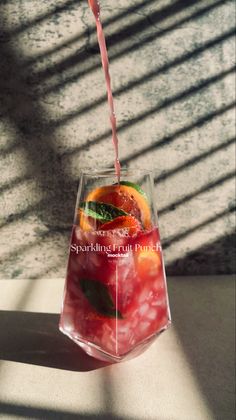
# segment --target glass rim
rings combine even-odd
[[[98,177],[96,176],[104,177],[117,176],[116,173],[115,168],[100,167],[96,168],[97,169],[86,167],[88,168],[81,168],[79,172],[80,177],[83,176]],[[126,175],[133,176],[138,174],[145,175],[152,175],[154,171],[155,170],[143,168],[121,168],[120,173],[122,175]]]

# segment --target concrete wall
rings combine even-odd
[[[233,1],[132,0],[102,1],[102,14],[108,45],[119,132],[121,162],[127,166],[152,168],[155,174],[157,204],[168,274],[185,274],[231,273],[235,271],[233,249],[235,182],[234,177],[235,161],[234,154],[235,116],[233,106],[235,99],[235,84],[233,70],[235,56],[233,35],[235,6]],[[113,155],[104,84],[97,44],[93,17],[85,1],[65,0],[50,0],[39,2],[35,0],[4,1],[0,2],[0,72],[1,200],[0,204],[1,278],[64,276],[69,238],[78,184],[78,172],[81,167],[112,166]]]

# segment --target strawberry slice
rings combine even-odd
[[[106,230],[124,229],[128,229],[129,234],[132,235],[136,234],[137,232],[141,230],[141,225],[140,223],[135,217],[131,216],[120,216],[109,222],[105,223],[101,226],[100,226],[99,230],[103,230],[108,231]]]

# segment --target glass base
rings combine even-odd
[[[119,355],[118,353],[117,355],[111,354],[105,351],[95,344],[90,342],[79,336],[74,335],[64,329],[60,325],[59,327],[60,331],[67,336],[73,341],[81,348],[90,356],[102,361],[110,363],[117,363],[135,358],[144,352],[155,340],[160,334],[168,329],[171,324],[171,320],[168,320],[168,323],[157,332],[140,343],[126,353]]]

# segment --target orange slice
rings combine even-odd
[[[85,231],[97,230],[101,226],[101,222],[91,217],[85,215],[83,211],[84,210],[79,209],[79,213],[80,225],[81,229]]]
[[[111,185],[107,186],[99,187],[91,191],[86,198],[86,201],[95,201],[110,204],[122,210],[139,220],[142,224],[144,229],[150,229],[152,225],[151,224],[151,214],[149,206],[147,201],[145,197],[139,192],[134,188],[128,185]],[[81,215],[81,220],[80,224],[83,229],[87,230],[91,229],[90,223],[88,221],[86,216]]]
[[[145,280],[151,280],[159,275],[162,265],[160,254],[156,251],[152,250],[142,250],[137,252],[136,259],[136,266],[139,277],[144,281]]]
[[[141,230],[141,226],[137,219],[136,219],[132,216],[120,216],[116,218],[113,221],[105,223],[98,229],[101,230],[105,230],[124,229],[128,229],[130,235],[134,235],[135,234],[139,231]]]

